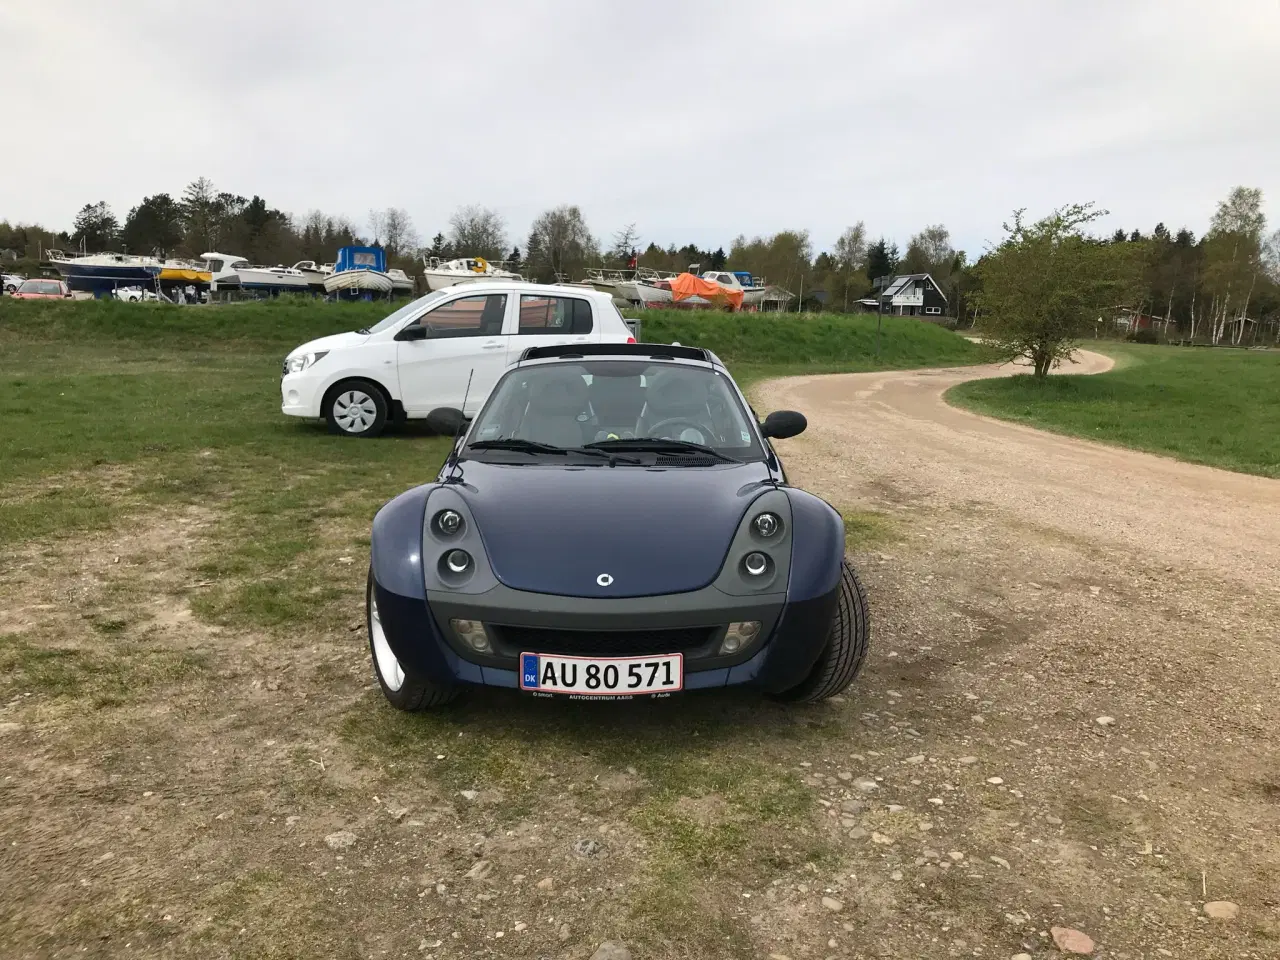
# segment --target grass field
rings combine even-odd
[[[1098,349],[1116,358],[1118,366],[1108,373],[1087,377],[1051,376],[1041,384],[1028,375],[1002,379],[972,381],[953,388],[947,395],[948,401],[984,414],[1029,424],[1044,429],[1171,456],[1197,463],[1280,478],[1280,352],[1110,344]]]
[[[659,956],[758,956],[742,921],[739,890],[832,867],[834,853],[793,755],[826,735],[828,720],[751,700],[691,699],[665,710],[612,710],[608,724],[577,706],[492,697],[422,718],[392,712],[372,685],[361,621],[370,518],[385,500],[435,475],[447,442],[410,425],[373,442],[352,441],[279,414],[278,369],[284,354],[305,339],[374,322],[385,307],[288,303],[201,308],[99,303],[0,302],[0,684],[0,848],[6,873],[25,877],[24,894],[0,906],[0,939],[20,955],[51,955],[107,943],[148,955],[171,951],[235,957],[369,956],[388,938],[416,956],[475,954],[515,921],[554,918],[543,951],[587,956],[592,931],[608,929]],[[646,314],[645,338],[710,346],[747,379],[790,372],[873,369],[874,320]],[[975,362],[975,346],[934,326],[886,319],[880,364],[899,367]],[[525,886],[504,891],[500,919],[462,876],[484,844],[508,883]],[[548,860],[532,837],[559,852],[584,836],[600,841],[615,860]],[[887,534],[886,520],[850,513],[850,536],[863,543]],[[327,833],[353,828],[360,843],[345,859],[324,848]],[[532,888],[542,871],[556,873],[555,898]],[[407,820],[385,814],[392,804],[413,808]]]

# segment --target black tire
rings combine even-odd
[[[375,621],[376,607],[373,591],[373,574],[370,568],[367,584],[366,599],[366,628],[375,677],[386,699],[396,708],[408,712],[415,712],[446,704],[457,698],[461,692],[458,686],[441,686],[416,675],[395,661],[401,676],[384,676],[384,666],[379,655],[379,643],[374,638],[381,628]],[[394,661],[394,655],[388,646],[383,652],[383,657],[389,654]],[[385,644],[385,633],[381,639]]]
[[[869,649],[870,633],[870,616],[865,591],[852,565],[843,560],[838,602],[826,645],[808,676],[797,686],[778,695],[778,699],[793,702],[817,702],[839,694],[850,685],[862,669]]]
[[[340,382],[329,390],[324,401],[323,412],[331,432],[349,437],[372,438],[382,433],[386,425],[389,412],[389,403],[382,389],[371,381],[354,379]]]

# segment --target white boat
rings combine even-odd
[[[238,270],[240,266],[249,267],[248,261],[239,256],[213,252],[207,252],[201,255],[201,259],[207,263],[211,277],[210,288],[212,292],[231,290],[239,290],[241,286],[240,277]]]
[[[429,290],[436,291],[461,283],[482,279],[499,279],[521,281],[525,279],[518,273],[505,269],[506,262],[490,262],[481,257],[461,258],[445,261],[438,258],[423,256],[423,275]]]
[[[393,281],[386,273],[370,270],[349,270],[335,272],[325,279],[324,288],[327,293],[360,292],[387,294],[393,290]]]
[[[321,265],[312,260],[298,262],[293,265],[293,269],[299,271],[307,281],[309,287],[312,291],[319,292],[324,291],[324,281],[333,271],[333,263]]]
[[[744,271],[714,270],[701,273],[703,279],[714,281],[727,289],[743,291],[743,307],[758,306],[767,299],[770,291],[778,289],[770,286],[762,279]]]
[[[393,289],[393,281],[386,270],[385,251],[380,247],[341,247],[333,272],[323,280],[326,293],[342,298],[354,298],[369,299],[376,294],[389,295]]]
[[[386,272],[392,283],[393,293],[413,294],[415,290],[415,277],[405,274],[405,271],[399,268],[390,268]]]

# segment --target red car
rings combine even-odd
[[[51,299],[70,298],[72,294],[64,281],[53,279],[28,279],[22,283],[12,295],[16,299]]]

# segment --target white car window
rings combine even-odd
[[[448,294],[448,289],[429,293],[404,305],[369,329],[368,332],[372,334],[396,327],[399,323],[420,312],[432,304],[444,299]]]

